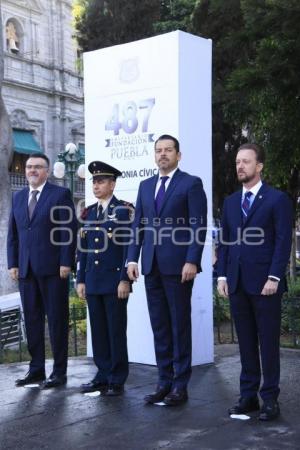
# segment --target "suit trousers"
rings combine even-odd
[[[259,390],[262,400],[273,399],[277,399],[280,391],[279,387],[280,373],[280,335],[281,313],[281,301],[282,293],[277,293],[271,296],[255,295],[247,294],[240,283],[236,292],[230,295],[230,302],[231,308],[239,343],[241,360],[240,391],[242,397],[249,397],[256,396]],[[260,388],[261,378],[261,370],[263,374],[263,383]]]
[[[94,379],[97,382],[105,384],[124,384],[128,376],[129,371],[128,366],[127,339],[127,305],[128,299],[119,299],[116,294],[111,294],[95,295],[87,294],[87,299],[91,328],[93,354],[94,362],[99,370]]]
[[[185,389],[191,376],[191,352],[192,348],[191,333],[191,297],[193,281],[181,283],[181,275],[162,275],[155,259],[151,273],[145,276],[145,283],[148,306],[151,324],[154,336],[154,341],[156,358],[159,374],[159,379],[158,383],[160,386]]]
[[[28,349],[31,356],[30,368],[30,372],[45,371],[45,314],[47,315],[50,340],[54,362],[52,374],[60,376],[67,373],[68,343],[69,309],[68,303],[69,279],[61,279],[59,275],[45,276],[41,277],[35,275],[30,269],[27,278],[19,278],[19,286],[24,315]]]

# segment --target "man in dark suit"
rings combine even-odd
[[[66,383],[67,358],[68,346],[68,298],[69,276],[75,257],[77,224],[71,194],[68,189],[51,184],[47,180],[49,173],[49,160],[45,154],[34,154],[26,162],[26,178],[30,186],[14,194],[13,198],[8,231],[7,246],[9,271],[12,278],[19,281],[19,286],[25,321],[28,348],[31,358],[29,370],[25,377],[17,380],[16,385],[21,386],[31,383],[45,380],[45,344],[44,340],[45,326],[45,314],[47,314],[51,346],[54,360],[53,370],[49,378],[44,382],[43,387],[48,388],[59,386]]]
[[[131,287],[126,270],[125,265],[127,250],[123,234],[130,229],[132,205],[116,198],[113,194],[117,177],[121,176],[121,172],[108,164],[98,161],[90,162],[88,167],[93,177],[93,191],[97,201],[85,210],[83,216],[84,225],[81,229],[81,237],[77,257],[77,290],[79,297],[87,299],[90,320],[94,362],[98,370],[93,380],[81,386],[83,392],[91,392],[99,389],[101,394],[114,396],[123,394],[125,382],[128,376],[127,335],[127,303]]]
[[[280,370],[279,350],[280,340],[281,298],[286,286],[285,274],[291,250],[292,220],[292,209],[290,200],[286,194],[269,186],[261,180],[264,161],[264,151],[255,144],[244,144],[237,150],[236,167],[238,178],[244,188],[225,199],[221,226],[220,241],[218,251],[218,291],[220,295],[230,298],[230,303],[239,342],[242,368],[240,379],[240,399],[238,404],[229,410],[229,414],[240,414],[259,410],[258,391],[263,401],[259,419],[265,421],[275,419],[280,413],[278,402]],[[260,388],[261,372],[263,373],[263,383]]]
[[[167,405],[174,406],[184,403],[187,399],[187,385],[191,375],[191,297],[194,278],[201,269],[201,260],[206,232],[207,203],[201,179],[178,170],[178,163],[181,158],[178,140],[169,135],[162,135],[155,143],[155,159],[160,174],[141,182],[138,193],[133,229],[136,235],[133,243],[129,245],[128,256],[128,275],[131,280],[136,280],[139,275],[137,263],[142,246],[142,271],[145,276],[145,283],[148,306],[154,338],[155,350],[159,374],[158,384],[155,392],[144,397],[147,403],[154,403],[164,401]]]

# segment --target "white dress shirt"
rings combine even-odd
[[[164,176],[168,176],[169,177],[167,181],[165,183],[165,189],[166,191],[168,187],[171,181],[171,180],[175,173],[178,169],[178,167],[177,166],[174,170],[166,175],[159,174],[158,180],[156,185],[155,194],[155,199],[162,182],[161,178]]]
[[[36,196],[36,200],[38,201],[40,197],[42,191],[47,181],[44,182],[44,183],[37,188],[35,188],[31,186],[29,186],[28,204],[28,206],[31,199],[32,193],[34,191],[38,191],[38,194]]]

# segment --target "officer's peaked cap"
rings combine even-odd
[[[118,177],[122,175],[122,173],[117,169],[113,167],[106,163],[99,161],[93,161],[88,165],[88,169],[91,174],[92,174],[92,178],[93,180],[98,179],[113,178],[114,180]]]

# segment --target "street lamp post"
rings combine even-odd
[[[85,178],[85,171],[84,160],[77,147],[74,143],[69,143],[65,145],[65,150],[57,155],[57,160],[54,165],[53,169],[53,173],[56,178],[62,179],[66,174],[69,181],[69,187],[73,197],[75,188],[75,180],[74,176],[77,169],[77,175],[81,178]]]

